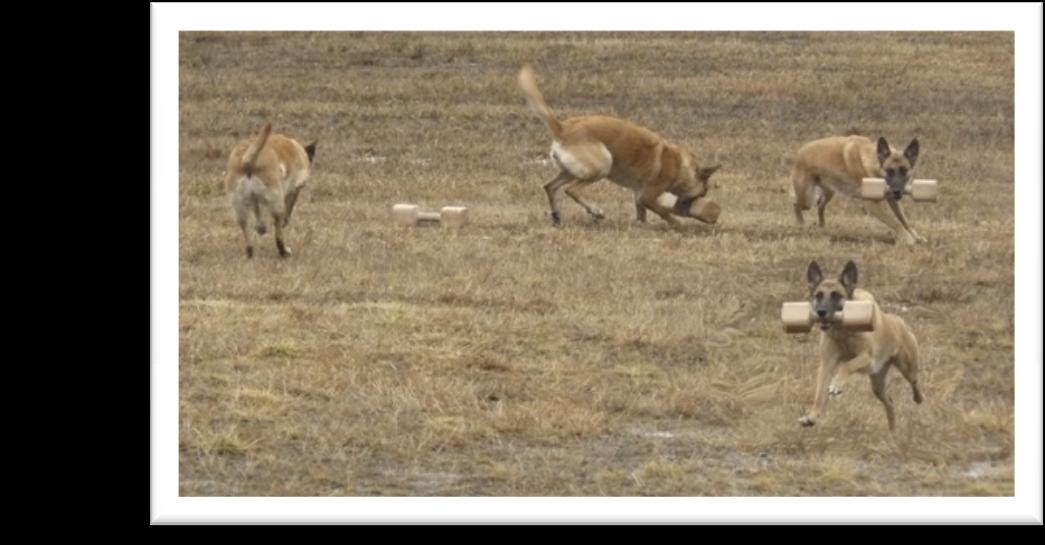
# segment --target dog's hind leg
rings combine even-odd
[[[566,186],[565,193],[586,210],[596,221],[605,219],[605,215],[600,209],[591,206],[583,200],[578,192],[581,189],[599,181],[599,179],[576,181]]]
[[[798,165],[792,168],[791,180],[792,186],[789,192],[792,198],[795,218],[798,225],[803,225],[804,221],[802,211],[811,209],[813,202],[812,196],[815,191],[816,183],[815,177],[804,175]]]
[[[924,399],[918,385],[918,373],[919,359],[917,342],[913,335],[908,331],[904,331],[904,343],[899,353],[889,361],[896,367],[911,386],[913,395],[913,400],[917,403],[922,403]]]
[[[887,394],[885,390],[886,386],[886,378],[889,367],[887,364],[882,369],[875,373],[871,374],[870,379],[873,393],[882,403],[885,409],[890,431],[895,430],[895,418],[894,409],[891,398]]]
[[[266,194],[267,205],[272,215],[277,249],[281,258],[289,257],[292,253],[285,243],[283,235],[283,229],[285,224],[286,208],[285,198],[273,190],[269,190]]]
[[[863,205],[866,211],[884,223],[892,229],[896,241],[912,245],[916,243],[916,239],[903,226],[898,220],[896,216],[888,209],[883,201],[864,201]]]
[[[245,245],[246,256],[248,259],[253,258],[254,253],[253,230],[248,226],[250,211],[246,203],[238,202],[233,204],[237,222],[243,233]]]
[[[261,214],[259,199],[255,197],[251,199],[253,213],[255,220],[255,230],[259,235],[263,235],[267,233],[267,227],[264,221],[262,213]]]
[[[569,173],[564,170],[559,173],[556,177],[544,185],[544,189],[547,195],[550,205],[553,224],[557,226],[561,225],[561,213],[558,204],[558,191],[564,186],[571,182],[575,179]]]

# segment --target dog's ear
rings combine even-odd
[[[858,273],[856,264],[850,260],[846,265],[843,270],[840,277],[840,282],[846,289],[848,297],[852,298],[858,279]]]
[[[887,159],[891,153],[891,150],[888,143],[884,137],[880,137],[877,142],[877,152],[879,163],[883,163]]]
[[[822,272],[817,262],[813,261],[809,265],[807,271],[807,279],[811,293],[812,293],[823,279]]]
[[[918,138],[914,138],[904,151],[904,156],[909,162],[911,167],[913,168],[915,164],[919,154],[919,143],[917,139]]]
[[[307,154],[310,164],[313,162],[318,141],[318,140],[311,143],[304,148]]]
[[[701,179],[707,179],[718,170],[721,168],[721,165],[712,165],[714,166],[700,168],[698,172],[698,177]]]

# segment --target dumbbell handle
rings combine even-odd
[[[417,221],[420,222],[428,221],[433,222],[438,222],[441,218],[441,214],[438,212],[419,212],[417,216]]]

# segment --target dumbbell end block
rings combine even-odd
[[[787,302],[782,305],[781,314],[781,319],[786,333],[806,333],[811,330],[813,324],[811,308],[809,302]]]
[[[672,209],[672,213],[678,216],[694,218],[707,223],[712,224],[716,223],[721,211],[720,206],[715,202],[705,198],[701,198],[690,201],[688,209],[682,207],[677,196],[671,193],[663,193],[657,198],[658,203],[665,207]]]
[[[415,225],[419,215],[419,206],[407,204],[395,204],[392,209],[392,213],[394,222],[401,225],[410,226]]]
[[[468,221],[468,210],[466,207],[456,206],[447,206],[442,208],[440,214],[442,223],[445,227],[456,228],[464,226]]]
[[[917,179],[912,181],[908,188],[907,193],[916,201],[936,202],[939,194],[939,188],[937,180],[933,179]]]
[[[873,331],[874,319],[874,303],[871,301],[846,301],[841,314],[841,326],[848,331],[859,332],[864,332]]]
[[[881,178],[863,178],[861,185],[861,196],[865,199],[878,201],[885,198],[887,187],[885,180]]]

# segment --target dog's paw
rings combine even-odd
[[[266,224],[258,222],[255,227],[256,232],[260,235],[263,235],[267,233],[267,228]]]
[[[828,392],[831,397],[839,397],[842,393],[842,389],[835,384],[831,384],[828,388]]]
[[[799,418],[799,423],[804,427],[812,427],[815,423],[815,419],[811,416],[807,415]]]

